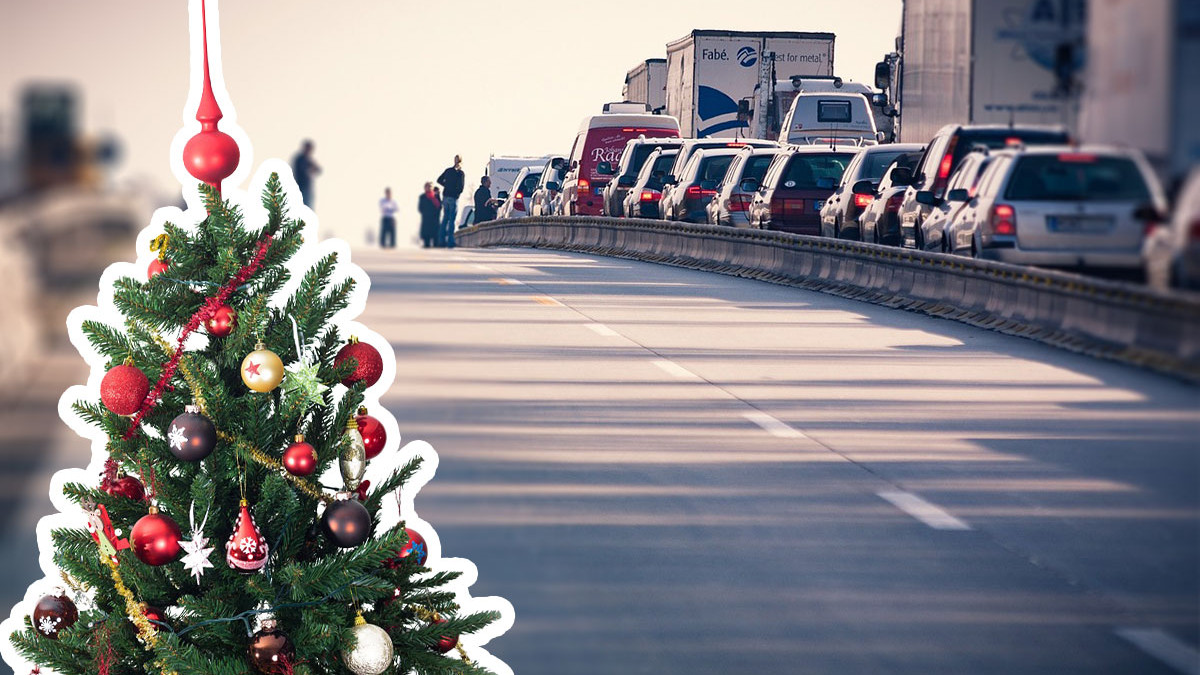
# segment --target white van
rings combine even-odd
[[[881,140],[868,99],[863,94],[850,92],[802,92],[796,96],[781,126],[781,140],[789,144],[806,145],[825,143],[835,140],[840,144],[875,145]]]

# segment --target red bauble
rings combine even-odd
[[[116,496],[122,496],[135,501],[142,501],[145,497],[144,485],[135,477],[126,475],[115,479],[104,489],[108,494]]]
[[[180,544],[181,534],[179,526],[169,517],[158,512],[153,506],[150,513],[137,521],[131,531],[130,543],[136,557],[144,563],[153,566],[159,566],[175,561],[181,550]]]
[[[283,467],[292,475],[301,476],[307,476],[312,474],[317,470],[318,462],[318,457],[314,447],[305,441],[304,435],[295,435],[295,441],[285,451],[282,458]]]
[[[226,547],[227,554],[226,559],[227,563],[231,568],[244,572],[254,572],[266,565],[268,553],[268,544],[259,532],[249,511],[247,500],[241,500],[239,516]]]
[[[406,543],[397,554],[397,558],[406,558],[412,555],[419,566],[424,564],[428,557],[428,547],[422,535],[411,528],[406,528],[408,539]]]
[[[143,603],[142,608],[145,615],[148,620],[155,621],[162,623],[166,623],[165,615],[162,609]]]
[[[148,379],[142,371],[132,365],[123,364],[110,369],[102,379],[100,387],[101,399],[106,408],[118,415],[132,415],[138,412],[150,391],[150,384]]]
[[[165,260],[154,258],[149,265],[147,269],[147,278],[151,279],[158,274],[167,271],[169,267],[169,263]]]
[[[237,328],[237,313],[233,308],[227,305],[221,305],[205,323],[205,327],[208,333],[215,337],[225,337],[231,334]]]
[[[458,643],[458,636],[442,635],[432,647],[435,651],[444,654],[454,649]],[[438,618],[433,621],[434,626],[447,623],[447,619]]]
[[[183,153],[185,167],[192,176],[205,183],[218,184],[236,170],[240,157],[240,151],[234,139],[215,127],[211,129],[205,129],[193,136],[186,144]]]
[[[365,407],[360,407],[356,419],[359,431],[363,439],[366,452],[366,458],[370,460],[380,454],[384,448],[387,440],[386,430],[379,420],[369,415]]]
[[[334,361],[335,367],[341,366],[347,359],[354,359],[356,363],[354,371],[341,382],[345,385],[350,386],[357,382],[362,381],[372,387],[379,379],[382,373],[383,363],[381,355],[376,348],[367,343],[361,342],[353,336],[350,342],[341,349],[336,356]]]
[[[60,632],[76,623],[78,619],[78,611],[73,601],[60,591],[58,595],[48,595],[41,598],[35,607],[32,617],[35,630],[42,635],[51,639],[58,639]]]

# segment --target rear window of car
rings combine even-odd
[[[1009,147],[1016,145],[1034,146],[1041,145],[1064,145],[1069,143],[1069,137],[1065,132],[1014,128],[1010,129],[965,130],[961,131],[954,149],[953,167],[957,167],[960,160],[975,147],[983,146],[991,150]]]
[[[774,154],[764,154],[762,155],[754,155],[747,159],[742,174],[741,180],[752,179],[761,182],[775,156]]]
[[[703,158],[697,173],[697,182],[711,181],[715,182],[719,182],[724,178],[729,166],[734,159],[734,155],[719,155],[721,156],[707,157]]]
[[[1144,202],[1150,199],[1149,191],[1141,172],[1133,161],[1124,157],[1101,157],[1084,154],[1065,154],[1061,155],[1032,155],[1020,157],[1012,170],[1005,197],[1014,201],[1125,201]]]
[[[636,176],[649,156],[659,146],[651,144],[640,144],[634,146],[631,158],[629,164],[624,170],[623,175]]]
[[[859,169],[859,180],[865,180],[878,181],[893,161],[906,154],[904,151],[896,151],[886,152],[879,152],[867,153],[863,158],[862,164]]]
[[[836,184],[853,158],[853,153],[826,153],[822,154],[804,153],[793,156],[780,186],[789,189],[820,189],[819,181],[826,179]]]
[[[674,164],[677,153],[662,153],[655,161],[650,170],[650,175],[647,179],[647,187],[654,189],[662,189],[662,179]],[[659,177],[654,177],[656,173]]]
[[[541,174],[540,172],[538,173],[529,173],[523,180],[520,188],[524,193],[529,194],[535,189],[539,182]]]

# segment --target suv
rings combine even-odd
[[[992,160],[980,179],[977,193],[968,200],[948,230],[952,252],[963,252],[1005,262],[1054,267],[1116,269],[1141,273],[1144,234],[1166,213],[1165,199],[1156,177],[1139,151],[1110,147],[1063,147],[994,152]]]
[[[626,195],[634,184],[643,165],[652,152],[657,148],[677,148],[681,141],[677,139],[663,138],[649,138],[642,135],[627,142],[619,163],[615,167],[608,162],[601,162],[597,169],[598,173],[612,177],[602,193],[603,202],[602,207],[603,215],[614,217],[625,217],[624,202]]]
[[[753,197],[753,191],[748,192],[742,189],[742,183],[748,179],[761,183],[763,178],[773,159],[781,150],[777,148],[743,148],[734,159],[723,180],[716,188],[717,193],[709,203],[707,210],[709,224],[738,227],[749,227],[748,209]]]
[[[943,198],[947,181],[961,160],[975,147],[982,146],[992,150],[1010,147],[1065,144],[1070,141],[1067,132],[1061,128],[1040,126],[967,125],[952,125],[943,126],[928,144],[914,172],[913,181],[906,191],[899,213],[899,219],[905,229],[919,233],[922,221],[929,214],[930,206],[917,201],[916,194],[920,191],[932,192],[937,199]],[[925,246],[919,239],[911,244],[919,249]]]
[[[821,236],[862,240],[858,217],[874,198],[876,188],[885,171],[899,155],[911,152],[919,152],[924,148],[919,144],[891,144],[866,147],[857,154],[841,178],[839,184],[821,210]]]
[[[669,198],[677,178],[682,175],[684,168],[694,152],[700,149],[758,147],[778,148],[779,144],[773,141],[758,139],[705,138],[701,139],[683,139],[680,144],[676,160],[664,180],[663,193],[663,199]]]
[[[669,197],[665,197],[660,201],[661,217],[665,220],[696,223],[708,222],[706,207],[716,194],[716,187],[723,180],[730,165],[739,151],[733,148],[716,148],[696,151],[685,167]]]
[[[659,219],[659,206],[663,179],[674,162],[678,149],[667,149],[659,148],[654,150],[646,160],[633,185],[627,192],[623,206],[623,212],[629,217],[650,218]]]
[[[753,180],[743,181],[743,189],[757,188],[750,206],[749,217],[751,227],[779,230],[806,235],[818,235],[820,230],[820,210],[858,151],[856,147],[838,146],[794,146],[780,152],[772,162],[760,186]]]

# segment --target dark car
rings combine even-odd
[[[918,234],[918,240],[910,244],[917,249],[924,248],[924,242],[919,240],[922,220],[930,213],[930,205],[919,202],[916,196],[918,192],[930,192],[938,199],[944,198],[948,180],[960,161],[974,148],[983,147],[992,150],[1003,148],[1045,145],[1061,145],[1069,142],[1069,136],[1063,128],[1041,126],[963,125],[945,125],[929,142],[914,172],[912,184],[906,189],[899,215],[902,226]]]
[[[627,194],[636,181],[639,173],[646,160],[656,148],[679,148],[682,139],[664,138],[648,138],[640,136],[627,142],[618,164],[614,166],[607,162],[601,162],[598,167],[598,173],[615,177],[604,189],[602,195],[602,205],[603,215],[614,217],[624,217],[624,202]]]
[[[821,234],[826,237],[862,240],[859,219],[860,214],[873,201],[876,189],[884,173],[894,160],[901,155],[909,153],[918,153],[924,149],[921,144],[887,144],[867,147],[861,150],[850,164],[833,193],[827,201],[821,212]]]
[[[688,162],[670,194],[663,197],[661,204],[663,219],[695,223],[704,223],[708,220],[707,206],[716,194],[716,187],[723,179],[730,165],[739,152],[739,148],[697,149]]]
[[[826,199],[831,195],[836,184],[858,151],[857,147],[793,146],[776,156],[756,192],[750,207],[750,225],[757,228],[778,230],[807,235],[818,235],[820,231],[820,212]],[[752,180],[743,187],[754,187]]]
[[[912,172],[921,156],[920,151],[901,155],[888,167],[878,185],[871,200],[859,217],[859,226],[861,233],[861,241],[877,244],[899,246],[901,234],[898,214],[908,185],[912,178]]]

